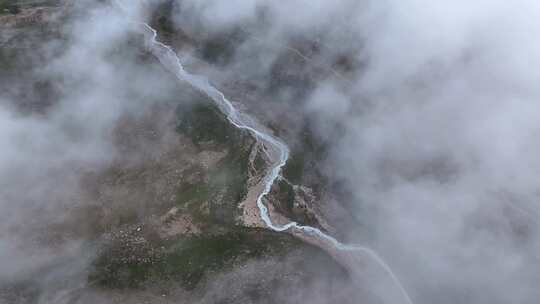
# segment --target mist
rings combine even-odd
[[[98,248],[94,237],[83,231],[84,221],[77,222],[77,217],[84,219],[85,208],[99,203],[88,197],[84,188],[84,178],[109,166],[119,160],[130,160],[130,151],[119,150],[117,127],[126,116],[139,117],[160,100],[169,99],[177,83],[163,76],[157,65],[145,58],[137,39],[139,33],[120,11],[113,10],[110,6],[89,1],[80,1],[69,7],[69,14],[52,18],[46,29],[2,29],[5,51],[17,53],[18,66],[27,66],[28,70],[16,71],[6,70],[2,75],[3,91],[0,95],[0,216],[0,284],[3,301],[10,286],[21,284],[32,292],[36,289],[43,290],[38,299],[39,303],[61,303],[68,300],[60,295],[86,285],[88,268]],[[36,92],[40,85],[49,89],[47,96]]]
[[[539,133],[539,71],[534,68],[540,61],[538,36],[540,5],[533,1],[490,1],[439,3],[411,1],[291,1],[280,3],[268,1],[237,1],[233,3],[188,1],[177,1],[177,26],[195,33],[222,33],[232,28],[240,28],[249,34],[236,47],[236,54],[216,73],[215,82],[251,81],[261,88],[269,88],[272,80],[271,68],[290,50],[278,45],[283,44],[302,52],[310,59],[301,69],[316,81],[304,95],[283,95],[274,90],[270,98],[288,103],[287,110],[251,101],[252,111],[260,112],[259,117],[284,117],[291,109],[300,117],[311,121],[317,137],[331,147],[328,156],[318,164],[324,172],[342,185],[348,194],[342,201],[354,210],[355,224],[341,230],[348,242],[367,244],[379,251],[398,274],[415,303],[534,303],[539,295],[537,289],[540,267],[537,256],[539,241],[538,229]],[[346,80],[331,74],[328,69],[343,53],[356,63],[353,71],[342,71]],[[322,76],[305,65],[319,65]],[[317,45],[318,50],[310,51],[309,44]],[[302,50],[302,39],[309,47]]]
[[[339,190],[319,196],[325,217],[343,242],[368,246],[378,252],[391,267],[415,303],[536,303],[540,295],[539,225],[540,141],[539,66],[540,62],[540,5],[535,1],[454,1],[446,3],[415,0],[353,1],[298,0],[282,2],[245,0],[225,1],[170,0],[174,28],[194,40],[195,46],[169,38],[190,70],[201,73],[257,119],[275,129],[292,148],[300,147],[306,124],[317,141],[325,145],[324,156],[316,160],[315,172],[301,181],[309,185],[321,175]],[[0,261],[0,282],[18,276],[21,280],[44,272],[42,284],[49,284],[59,277],[75,276],[74,287],[85,283],[84,271],[96,249],[80,238],[63,236],[61,242],[43,241],[41,232],[54,222],[62,221],[70,208],[76,208],[83,174],[100,170],[124,155],[116,148],[113,130],[124,115],[140,115],[152,105],[148,100],[173,98],[176,84],[156,76],[159,62],[141,62],[137,51],[124,46],[141,47],[140,30],[132,20],[151,20],[157,6],[168,1],[142,1],[122,5],[122,9],[85,0],[75,5],[80,17],[63,24],[59,30],[68,37],[40,46],[51,56],[31,72],[34,78],[57,78],[58,97],[45,111],[22,113],[13,106],[19,89],[0,96]],[[212,62],[200,54],[205,40],[233,34],[231,54]],[[300,293],[314,303],[328,299],[313,291],[321,286],[315,281],[310,289]],[[70,263],[53,275],[43,269],[63,258]],[[367,285],[390,289],[379,275],[365,279]],[[343,293],[333,299],[353,298],[351,288],[341,287],[332,291]],[[293,294],[280,293],[278,298],[288,304],[302,300]],[[221,276],[214,284],[223,284],[239,270]]]

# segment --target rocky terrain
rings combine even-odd
[[[533,304],[538,302],[540,231],[538,200],[540,115],[537,65],[540,61],[540,6],[534,1],[444,1],[390,0],[386,1],[268,0],[0,0],[0,303],[79,303],[367,303],[403,304],[508,303]]]
[[[49,190],[43,200],[55,200],[54,206],[64,206],[60,217],[54,207],[31,210],[34,216],[44,220],[37,225],[15,224],[9,231],[21,231],[28,239],[53,252],[63,250],[65,244],[78,243],[72,254],[85,256],[83,263],[72,257],[75,267],[60,256],[9,279],[0,277],[0,303],[280,303],[293,295],[297,302],[317,294],[330,302],[353,303],[346,290],[350,277],[344,268],[323,251],[288,234],[267,230],[258,216],[255,200],[261,189],[261,179],[269,165],[264,148],[247,133],[234,128],[208,99],[185,84],[179,83],[146,51],[141,35],[134,35],[115,52],[127,49],[130,55],[124,61],[133,59],[171,92],[165,95],[150,93],[145,96],[130,96],[142,105],[138,110],[121,114],[106,132],[115,154],[102,165],[95,167],[75,162],[46,173],[65,185],[64,176],[72,176],[69,189],[60,195]],[[8,10],[1,16],[0,91],[6,106],[23,116],[48,118],[55,111],[59,100],[69,93],[65,86],[70,80],[61,75],[55,77],[43,70],[42,65],[62,56],[69,41],[64,25],[79,17],[70,2],[45,4]],[[325,196],[327,186],[312,163],[321,155],[314,146],[312,152],[295,152],[278,185],[272,189],[270,200],[275,214],[332,231],[317,203]],[[167,8],[158,8],[155,19],[163,36],[180,50],[184,47],[201,47],[201,62],[213,63],[227,57],[229,39],[200,41],[167,28],[167,17],[159,13]],[[230,93],[233,89],[248,92],[249,83],[224,84]],[[309,130],[299,134],[302,141],[309,141]],[[193,70],[204,70],[204,64],[191,64]],[[276,75],[276,81],[280,81],[295,75]],[[290,53],[290,60],[297,61],[297,55]],[[274,128],[280,135],[287,130]],[[71,268],[68,273],[61,272],[64,267]],[[136,94],[128,90],[122,95]],[[245,97],[236,93],[233,98]]]

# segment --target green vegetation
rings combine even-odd
[[[175,32],[175,28],[173,20],[174,5],[174,1],[161,1],[155,9],[154,16],[156,20],[156,24],[154,25],[158,30],[160,34],[166,33],[167,34],[172,34]]]
[[[293,208],[295,197],[295,190],[290,184],[283,180],[280,180],[278,183],[280,191],[278,195],[278,199],[277,200],[279,203],[279,207],[285,211],[285,214],[291,214],[293,210]]]
[[[216,168],[210,171],[209,176],[211,188],[214,192],[215,196],[210,200],[210,215],[214,221],[218,221],[224,224],[233,224],[238,211],[238,204],[246,194],[247,190],[246,188],[247,180],[249,150],[242,150],[242,148],[231,150],[225,158],[219,162]]]
[[[328,151],[328,147],[322,142],[318,140],[311,130],[309,125],[306,125],[302,133],[301,144],[293,149],[286,165],[283,170],[284,176],[291,182],[295,184],[300,184],[305,183],[305,175],[310,174],[316,174],[324,184],[324,176],[319,171],[320,169],[318,165],[321,162],[327,157]]]
[[[3,14],[17,14],[20,12],[20,8],[18,4],[18,1],[8,0],[0,0],[0,15]]]
[[[60,4],[61,0],[44,0],[40,1],[34,0],[0,0],[0,15],[5,14],[16,14],[20,13],[21,9],[26,8],[35,7],[39,7],[56,6]]]
[[[223,234],[217,235],[204,235],[185,238],[161,244],[156,244],[152,246],[164,248],[158,253],[151,257],[149,252],[142,252],[143,256],[139,259],[122,259],[123,256],[131,256],[139,250],[128,247],[115,248],[114,246],[103,252],[94,264],[89,280],[110,288],[141,288],[150,282],[155,283],[168,283],[173,284],[180,283],[184,288],[191,289],[197,286],[209,271],[220,271],[232,268],[237,263],[242,263],[249,259],[260,257],[267,255],[282,256],[289,250],[300,244],[297,240],[286,234],[277,233],[262,229],[255,229],[236,227]]]
[[[178,200],[178,204],[182,209],[183,212],[189,213],[192,219],[196,222],[205,226],[210,224],[209,214],[203,208],[203,204],[209,201],[212,193],[210,187],[208,183],[202,181],[202,182],[192,184],[188,183],[182,184],[179,188],[177,192]]]
[[[300,184],[303,176],[306,163],[305,154],[301,152],[295,152],[291,154],[283,171],[284,176],[291,182],[295,184]]]
[[[291,236],[262,229],[255,229],[236,226],[234,221],[238,211],[238,204],[246,193],[248,158],[254,142],[247,134],[234,128],[210,102],[204,100],[191,105],[180,105],[177,111],[178,121],[176,131],[187,136],[202,150],[214,149],[228,152],[214,167],[208,169],[198,164],[188,168],[185,174],[192,179],[180,185],[177,190],[177,204],[183,212],[187,212],[203,232],[199,235],[183,236],[169,240],[156,239],[146,245],[134,244],[128,245],[120,240],[113,241],[94,263],[94,268],[88,279],[108,288],[140,288],[152,283],[167,284],[179,284],[188,289],[195,288],[209,271],[221,271],[249,259],[269,255],[281,255],[299,243]],[[261,158],[259,166],[265,165]]]
[[[257,153],[253,162],[254,169],[257,171],[261,171],[265,169],[266,169],[266,162],[263,157],[263,153]]]
[[[230,32],[219,33],[201,43],[200,44],[199,49],[200,55],[204,60],[213,64],[218,64],[225,65],[231,61],[235,53],[237,45],[240,45],[245,38],[245,34],[241,29]]]
[[[215,167],[206,171],[200,167],[196,168],[197,174],[203,175],[199,182],[183,184],[178,190],[179,205],[185,207],[198,220],[212,221],[208,224],[229,225],[234,225],[238,204],[246,194],[246,189],[249,155],[254,141],[245,133],[235,128],[218,110],[210,101],[205,100],[191,105],[180,105],[177,111],[178,117],[177,131],[191,138],[195,145],[202,149],[214,149],[229,152]],[[200,204],[208,202],[208,213],[204,214],[200,209]]]
[[[6,48],[0,48],[0,72],[1,70],[0,75],[4,76],[5,75],[14,74],[18,61],[18,50],[14,49]]]
[[[242,135],[239,130],[233,127],[228,121],[210,101],[206,100],[200,100],[192,104],[180,104],[177,111],[178,117],[177,131],[190,137],[196,145],[200,146],[204,142],[212,142],[216,144],[237,144]]]
[[[249,151],[232,151],[213,168],[207,171],[199,167],[197,172],[204,174],[204,178],[195,183],[185,183],[180,186],[177,192],[178,202],[179,206],[190,213],[194,220],[207,226],[220,225],[234,225],[238,204],[246,193],[248,155]],[[208,211],[201,210],[202,203],[208,203]]]
[[[206,235],[189,239],[175,243],[172,247],[168,249],[164,258],[157,268],[162,277],[168,280],[179,281],[187,288],[193,288],[203,277],[206,272],[211,270],[217,271],[232,267],[234,261],[240,261],[262,256],[265,254],[277,254],[284,253],[285,246],[291,246],[295,241],[289,237],[269,232],[265,230],[259,230],[243,228],[235,228],[235,229],[223,235]]]

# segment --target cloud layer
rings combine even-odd
[[[277,3],[270,1],[201,2],[187,0],[178,5],[178,26],[195,22],[207,32],[218,32],[237,27],[243,28],[252,35],[238,45],[238,55],[226,68],[235,70],[236,76],[257,75],[263,85],[272,81],[271,68],[287,50],[267,46],[279,44],[295,45],[299,37],[320,47],[310,56],[318,63],[334,63],[336,55],[346,54],[352,62],[361,63],[348,78],[351,82],[329,76],[317,81],[306,98],[285,99],[292,108],[302,107],[303,115],[313,121],[319,138],[331,145],[330,156],[321,166],[329,176],[346,185],[356,218],[362,225],[362,229],[350,227],[349,240],[369,243],[383,254],[396,270],[417,303],[534,303],[539,295],[536,288],[540,266],[536,257],[539,247],[538,222],[539,146],[538,141],[540,112],[538,87],[539,73],[534,67],[540,62],[540,43],[536,37],[540,31],[539,6],[535,1],[457,1],[437,3],[416,0],[398,1],[291,1]],[[257,62],[245,54],[268,54]]]
[[[357,223],[342,231],[348,241],[369,244],[382,254],[399,275],[415,303],[536,303],[539,296],[539,209],[538,204],[540,111],[539,70],[535,68],[540,62],[539,20],[540,4],[526,0],[435,3],[420,0],[350,1],[208,1],[182,0],[174,3],[175,26],[196,38],[217,35],[239,29],[245,33],[230,59],[221,67],[204,66],[216,82],[228,85],[235,80],[250,81],[263,93],[262,103],[247,102],[260,116],[277,120],[282,112],[299,114],[298,119],[308,119],[318,139],[329,147],[327,157],[318,165],[327,177],[346,188],[346,201]],[[0,211],[0,258],[11,262],[0,264],[0,281],[16,274],[26,274],[45,265],[57,256],[73,256],[80,244],[77,240],[55,250],[33,243],[35,233],[59,216],[73,201],[81,168],[102,167],[117,156],[110,133],[121,114],[141,111],[145,97],[167,97],[168,84],[148,74],[148,66],[136,63],[138,55],[118,45],[129,42],[134,25],[112,9],[99,6],[86,10],[88,2],[81,3],[86,15],[61,26],[68,38],[46,44],[52,49],[65,42],[59,57],[51,58],[36,74],[58,79],[60,96],[46,113],[21,114],[13,109],[9,95],[0,96]],[[145,16],[147,6],[140,5],[130,15]],[[278,73],[290,87],[274,85]],[[290,92],[309,82],[302,95]],[[300,60],[310,68],[294,70]],[[288,62],[284,54],[297,58]]]

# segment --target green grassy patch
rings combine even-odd
[[[283,180],[279,180],[278,183],[280,191],[278,195],[278,198],[279,206],[288,214],[292,212],[295,198],[295,190],[290,184]]]
[[[247,174],[248,152],[235,151],[227,153],[229,154],[218,163],[216,167],[202,173],[205,175],[198,182],[192,183],[183,183],[179,188],[177,192],[177,200],[178,204],[184,211],[189,213],[195,221],[204,226],[225,225],[234,225],[234,220],[238,211],[238,204],[242,200],[246,193]],[[202,210],[202,204],[208,203],[208,210]]]
[[[188,211],[199,220],[205,221],[210,225],[234,225],[234,220],[238,211],[238,204],[246,194],[247,188],[249,155],[254,141],[247,133],[234,127],[209,100],[201,100],[191,104],[181,104],[177,110],[178,121],[176,129],[178,133],[188,136],[199,149],[212,149],[218,151],[227,151],[227,155],[212,168],[205,170],[200,166],[197,173],[204,175],[195,183],[188,183],[181,185],[178,191],[178,204]],[[201,203],[208,203],[208,211],[205,215],[200,209]]]
[[[203,143],[208,142],[212,142],[216,144],[225,144],[235,142],[239,135],[239,130],[235,129],[229,122],[210,101],[206,100],[195,101],[193,104],[180,104],[177,109],[178,121],[176,129],[179,133],[183,134],[191,138],[195,144],[199,146]]]
[[[301,152],[296,152],[291,154],[287,162],[287,163],[283,169],[283,175],[291,182],[295,184],[300,184],[304,175],[304,171],[306,164],[305,154]]]
[[[212,193],[209,184],[205,182],[190,184],[192,183],[185,183],[180,186],[177,192],[177,204],[181,207],[183,212],[189,213],[192,219],[199,224],[208,225],[209,223],[209,214],[202,209],[202,205],[210,200],[211,194]]]
[[[157,269],[161,276],[169,280],[182,282],[183,286],[187,288],[193,288],[199,283],[207,271],[219,271],[228,268],[234,264],[233,261],[241,261],[271,253],[275,254],[280,252],[287,245],[291,245],[294,241],[263,230],[251,230],[238,228],[222,235],[206,235],[189,239],[175,243],[168,251],[163,260],[159,265]]]
[[[209,271],[217,272],[232,268],[235,264],[244,262],[250,259],[267,255],[278,256],[283,255],[289,250],[300,243],[289,235],[272,232],[267,230],[236,227],[222,234],[216,235],[209,234],[184,238],[166,243],[153,245],[163,248],[157,255],[149,257],[150,253],[128,247],[117,246],[104,251],[94,264],[89,280],[94,281],[102,287],[126,289],[124,288],[142,288],[149,282],[156,283],[169,283],[173,285],[179,283],[186,289],[192,289],[198,285]],[[123,259],[122,257],[136,254],[141,255],[139,259]]]
[[[218,164],[216,168],[212,169],[209,173],[210,186],[214,195],[210,201],[210,213],[213,220],[225,224],[233,224],[238,211],[238,205],[246,194],[247,190],[246,186],[248,178],[247,176],[249,151],[238,148],[233,150],[222,160]]]

